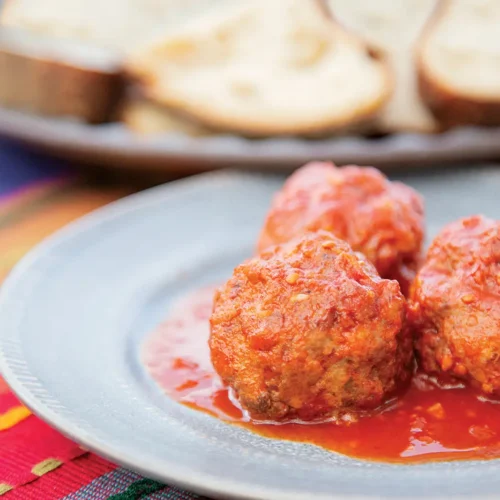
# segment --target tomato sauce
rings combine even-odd
[[[213,288],[203,288],[178,302],[168,320],[151,335],[144,346],[142,358],[147,370],[163,391],[178,402],[266,437],[314,444],[335,452],[362,459],[406,464],[439,461],[500,458],[500,403],[482,399],[473,389],[461,386],[442,386],[423,374],[417,374],[408,390],[398,399],[389,403],[383,411],[349,424],[324,423],[308,424],[291,423],[279,424],[252,423],[233,400],[227,388],[223,387],[212,367],[207,343],[209,332],[208,320],[211,310]]]

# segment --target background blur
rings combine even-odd
[[[402,1],[334,0],[4,0],[0,12],[0,134],[74,162],[134,170],[181,174],[226,166],[289,170],[311,159],[332,159],[339,164],[354,163],[390,168],[493,159],[500,156],[500,70],[499,3],[492,0],[406,0]]]

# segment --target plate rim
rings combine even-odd
[[[485,161],[500,157],[500,128],[485,128],[471,127],[451,130],[441,134],[405,133],[388,135],[375,140],[360,136],[343,136],[312,140],[300,138],[275,138],[251,139],[227,134],[213,137],[190,137],[179,133],[151,135],[137,134],[130,131],[120,122],[92,125],[82,123],[70,118],[46,117],[0,106],[0,135],[29,144],[64,158],[78,158],[82,163],[97,164],[107,164],[125,170],[156,170],[173,173],[186,171],[201,172],[223,167],[227,168],[272,169],[286,171],[310,161],[322,159],[334,159],[339,165],[353,163],[368,165],[373,164],[380,168],[400,170],[402,165],[417,165],[424,168],[440,163],[471,161]]]

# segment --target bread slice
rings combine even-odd
[[[75,43],[60,43],[53,40],[12,29],[2,28],[0,32],[0,105],[46,115],[71,116],[92,123],[98,123],[108,120],[121,94],[122,85],[120,61],[108,51]]]
[[[195,137],[213,135],[211,131],[199,124],[180,116],[176,115],[159,104],[140,96],[126,98],[121,108],[120,118],[129,129],[136,133],[149,135],[156,134],[181,133],[188,136]]]
[[[364,43],[332,21],[317,0],[255,0],[196,21],[175,35],[165,38],[131,57],[127,65],[128,71],[143,84],[150,96],[168,107],[187,114],[209,128],[251,136],[286,135],[307,135],[342,129],[371,118],[387,100],[392,90],[391,75],[386,63]]]
[[[438,126],[431,112],[426,108],[419,95],[413,53],[415,45],[421,34],[423,28],[436,6],[438,0],[380,0],[376,1],[360,0],[328,0],[328,4],[337,20],[363,37],[371,44],[385,52],[394,72],[395,84],[394,93],[376,121],[377,128],[382,132],[391,132],[412,131],[428,133],[437,131]]]
[[[62,0],[6,0],[0,16],[0,22],[3,26],[23,29],[39,35],[80,42],[114,50],[122,54],[132,50],[158,35],[174,30],[188,19],[202,14],[213,6],[231,0]]]
[[[46,115],[71,116],[87,122],[96,123],[108,120],[115,111],[115,105],[119,97],[122,80],[120,75],[123,58],[131,49],[135,49],[157,32],[172,31],[188,18],[202,13],[213,5],[227,0],[108,0],[7,0],[0,14],[0,106],[10,107]]]
[[[420,91],[423,98],[437,118],[447,127],[472,124],[489,126],[500,125],[500,2],[496,0],[442,0],[438,10],[430,21],[419,45],[417,61]]]

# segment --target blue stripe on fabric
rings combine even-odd
[[[70,170],[64,166],[64,162],[52,158],[46,155],[39,154],[29,151],[23,147],[4,140],[0,140],[0,196],[4,196],[23,187],[40,181],[58,178]]]
[[[64,500],[102,500],[106,499],[110,496],[124,491],[133,483],[143,478],[140,475],[122,468],[119,468],[96,479],[95,479],[87,485],[72,493],[64,497]]]

